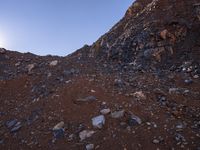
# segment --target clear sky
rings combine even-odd
[[[98,39],[102,35],[106,32],[116,23],[123,17],[127,9],[132,3],[135,0],[0,0],[0,47],[4,47],[7,49],[14,50],[22,52],[26,52],[28,51],[40,55],[52,54],[55,55],[66,55],[72,52],[86,44],[90,45]]]

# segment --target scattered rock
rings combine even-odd
[[[180,124],[176,125],[176,128],[179,129],[183,129],[184,127],[184,125],[183,124]]]
[[[137,116],[132,114],[129,119],[128,121],[128,125],[131,126],[137,125],[142,123],[142,120]]]
[[[158,96],[158,100],[161,105],[165,106],[168,102],[167,103],[167,98],[164,96]]]
[[[56,66],[58,64],[58,60],[53,60],[55,61],[52,61],[48,64],[51,66]]]
[[[27,64],[28,73],[29,73],[34,69],[35,65],[33,64],[29,64],[28,66]]]
[[[15,63],[16,68],[17,67],[21,65],[21,62],[16,62],[18,63]]]
[[[102,115],[92,118],[92,125],[96,128],[102,128],[105,123],[105,119],[104,115]]]
[[[153,137],[156,138],[152,141],[154,144],[158,144],[163,142],[164,141],[163,137],[159,136],[158,138]]]
[[[14,120],[7,121],[6,124],[7,128],[11,128],[12,127],[17,123],[17,119],[12,119]]]
[[[194,79],[198,79],[199,77],[199,75],[194,75],[193,77]]]
[[[118,87],[122,87],[124,84],[124,82],[120,79],[115,79],[114,81],[114,85]]]
[[[170,88],[169,90],[169,94],[180,94],[180,89],[178,88]]]
[[[117,119],[118,118],[122,118],[124,115],[125,111],[123,110],[119,111],[116,111],[111,113],[111,117]]]
[[[176,133],[175,138],[176,141],[179,142],[184,142],[185,140],[184,136],[178,133]]]
[[[91,137],[95,132],[96,131],[83,130],[83,131],[79,133],[79,137],[81,141],[85,140],[87,138]]]
[[[141,91],[138,91],[133,94],[136,98],[141,99],[146,99],[146,98],[145,94]]]
[[[27,124],[30,125],[38,119],[39,119],[40,114],[41,116],[41,110],[42,112],[41,108],[38,108],[34,110],[30,113],[32,114],[27,118]],[[35,99],[34,98],[33,103],[35,101],[39,101],[39,98]]]
[[[189,84],[193,83],[193,80],[192,79],[187,79],[183,81],[187,84]]]
[[[2,48],[0,48],[0,54],[5,54],[6,53],[6,49]]]
[[[56,125],[54,126],[53,130],[59,130],[63,128],[64,126],[64,122],[62,121],[60,122]]]
[[[14,126],[10,131],[12,133],[16,132],[20,130],[22,126],[21,122],[17,122]]]
[[[86,150],[93,150],[94,148],[94,144],[87,144],[86,146]]]
[[[72,69],[65,70],[63,71],[63,75],[66,76],[75,75],[73,74],[77,74],[81,71],[79,69],[71,68]]]
[[[155,144],[159,144],[161,142],[157,139],[154,139],[153,142]]]
[[[62,128],[54,130],[53,129],[53,134],[55,139],[59,139],[64,137],[65,136],[64,129]]]
[[[96,97],[94,96],[87,96],[89,97],[77,99],[78,102],[91,102],[96,101]]]
[[[104,115],[111,113],[110,112],[112,111],[108,108],[107,109],[103,109],[99,112]]]
[[[90,90],[90,92],[95,93],[97,91],[93,90]]]

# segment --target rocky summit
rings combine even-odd
[[[166,149],[175,150],[179,149],[200,150],[200,0],[136,0],[128,9],[124,17],[108,32],[90,46],[87,45],[66,57],[48,56],[39,56],[29,53],[20,53],[0,48],[0,149],[9,150],[19,149],[24,150],[33,149],[72,150],[85,149],[90,150],[94,149],[105,150],[162,150]]]

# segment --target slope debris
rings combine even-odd
[[[200,27],[200,0],[136,0],[129,8],[123,18],[107,33],[90,46],[86,45],[72,54],[65,57],[51,56],[39,56],[29,53],[20,53],[0,48],[0,149],[12,150],[19,149],[25,150],[34,149],[76,150],[81,149],[118,150],[140,150],[185,149],[200,150]]]

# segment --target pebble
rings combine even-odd
[[[142,120],[137,116],[132,114],[128,121],[128,124],[131,126],[138,125],[136,124],[141,124],[142,122]]]
[[[53,130],[58,130],[63,128],[64,126],[64,122],[62,121],[58,123],[58,124],[54,126]]]
[[[103,109],[99,112],[104,115],[111,113],[110,112],[112,111],[108,108],[107,109]]]
[[[124,115],[125,111],[123,110],[119,111],[116,111],[111,113],[111,117],[117,119],[118,118],[122,118]]]
[[[83,131],[79,133],[79,137],[81,141],[85,140],[87,138],[91,137],[95,132],[96,131],[83,130]]]
[[[122,80],[120,79],[115,79],[114,81],[114,85],[118,87],[122,87],[124,84]]]
[[[16,63],[15,64],[16,67],[20,66],[21,62],[18,62]]]
[[[146,122],[147,125],[150,126],[151,126],[151,123],[150,122]]]
[[[187,84],[189,84],[193,83],[193,80],[192,79],[187,79],[183,81]]]
[[[179,129],[183,129],[184,127],[185,126],[181,123],[180,123],[176,125],[176,128]]]
[[[96,128],[102,128],[105,123],[105,119],[104,115],[101,115],[97,116],[93,118],[92,119],[92,125]]]
[[[159,144],[161,142],[157,139],[154,139],[153,142],[155,144]]]
[[[146,98],[145,94],[141,91],[138,91],[133,94],[136,98],[141,99],[146,99]]]
[[[193,77],[194,79],[198,79],[199,77],[199,75],[194,75]]]
[[[72,82],[71,80],[64,81],[66,82],[64,83],[68,84]]]
[[[17,123],[17,119],[12,119],[14,120],[7,121],[6,124],[7,128],[11,128],[13,126]]]
[[[56,60],[52,61],[48,64],[51,66],[56,66],[58,63],[58,61]]]
[[[106,102],[102,102],[101,104],[102,106],[106,105]]]
[[[86,150],[93,150],[94,148],[94,144],[87,144],[86,146]]]
[[[93,93],[97,92],[95,90],[91,90],[92,94]]]
[[[158,99],[159,103],[164,106],[167,104],[167,100],[165,96],[159,96]]]
[[[89,102],[96,101],[97,100],[95,96],[88,96],[88,97],[77,99],[78,102]]]
[[[178,143],[179,142],[185,141],[184,135],[183,137],[182,135],[178,133],[175,135],[175,139]]]
[[[10,132],[13,133],[19,131],[21,128],[22,127],[21,122],[17,122],[13,128],[12,128]]]
[[[27,67],[29,74],[32,70],[33,68],[34,70],[35,65],[34,64],[30,64],[28,65],[27,66]]]
[[[179,88],[170,88],[169,90],[169,94],[179,94],[180,92]]]
[[[54,130],[53,133],[54,137],[57,139],[63,138],[64,136],[64,129],[62,128],[60,129]]]

